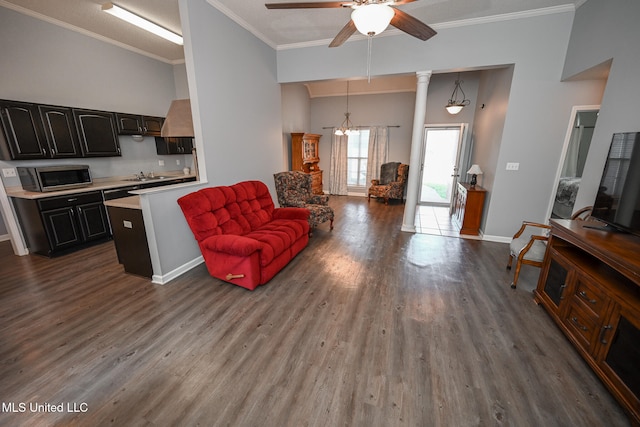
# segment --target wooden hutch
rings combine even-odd
[[[319,142],[321,135],[317,134],[303,133],[291,133],[291,170],[296,170],[305,172],[312,176],[312,192],[315,194],[323,194],[323,182],[322,171],[319,167]]]
[[[600,223],[588,221],[551,220],[552,230],[537,288],[534,292],[535,300],[545,308],[560,329],[629,414],[631,423],[636,426],[640,425],[640,255],[640,237],[625,233],[606,231],[597,228]]]

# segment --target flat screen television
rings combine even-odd
[[[614,133],[594,205],[592,215],[597,219],[618,230],[632,233],[640,236],[640,132]]]

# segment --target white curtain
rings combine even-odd
[[[379,178],[380,168],[381,165],[387,162],[388,154],[388,128],[386,127],[371,127],[370,131],[368,149],[368,155],[366,179],[366,185],[367,191],[371,184],[371,180]]]
[[[348,136],[339,136],[334,134],[333,133],[331,151],[329,185],[329,193],[335,195],[348,195],[347,184],[347,158]]]

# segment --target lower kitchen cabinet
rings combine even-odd
[[[99,190],[93,192],[43,198],[38,200],[14,198],[14,203],[28,247],[31,252],[47,256],[53,256],[83,247],[96,242],[110,239],[110,230],[106,211],[103,202],[102,194]]]
[[[140,208],[131,208],[127,207],[127,200],[138,199],[136,195],[128,198],[120,199],[107,202],[107,208],[113,232],[113,236],[119,263],[123,265],[125,272],[136,275],[148,278],[152,278],[153,272],[142,212]]]

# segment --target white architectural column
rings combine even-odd
[[[407,194],[404,212],[403,222],[401,230],[408,232],[415,232],[415,218],[419,188],[421,156],[422,156],[422,140],[425,122],[428,86],[432,72],[430,71],[422,71],[416,73],[418,78],[415,103],[413,127],[410,154],[410,165],[407,186]]]

